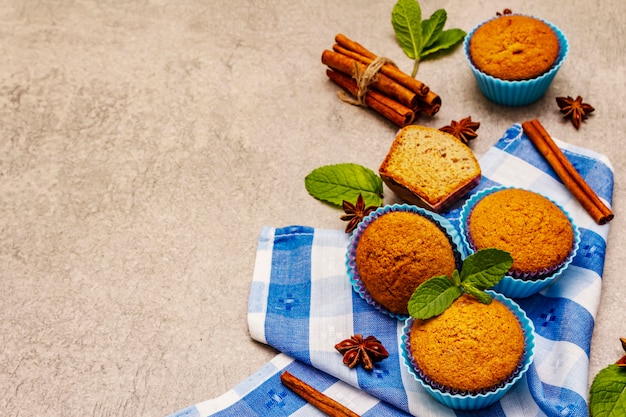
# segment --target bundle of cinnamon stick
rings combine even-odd
[[[441,104],[441,98],[423,83],[404,73],[394,65],[383,58],[377,56],[358,43],[341,34],[335,36],[335,43],[332,50],[325,50],[322,55],[322,63],[329,67],[326,72],[328,77],[334,82],[356,98],[362,98],[358,104],[368,106],[398,126],[403,127],[412,123],[422,113],[428,116],[433,116],[439,111]],[[362,83],[362,78],[375,64],[377,69],[375,74]]]

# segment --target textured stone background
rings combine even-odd
[[[339,31],[397,62],[408,73],[412,66],[395,42],[389,17],[395,1],[305,1],[147,0],[141,1],[7,0],[0,4],[0,414],[6,416],[162,416],[225,392],[266,363],[276,352],[251,340],[247,332],[246,307],[258,233],[263,225],[280,226],[299,224],[340,229],[339,211],[315,200],[304,190],[303,179],[313,168],[330,163],[355,162],[377,170],[397,128],[367,110],[341,103],[335,96],[337,88],[326,80],[320,56]],[[421,2],[425,15],[443,6],[449,12],[448,26],[467,30],[506,7],[543,17],[558,25],[570,37],[571,53],[549,92],[540,102],[520,109],[503,108],[486,101],[477,90],[460,49],[440,59],[422,63],[418,77],[443,97],[444,107],[435,119],[419,119],[422,124],[437,127],[469,115],[483,123],[472,149],[481,156],[510,124],[538,117],[555,137],[609,155],[616,171],[614,201],[616,215],[611,230],[603,291],[593,343],[590,375],[617,359],[621,352],[618,338],[626,336],[624,274],[626,179],[623,145],[626,130],[625,39],[626,4],[621,0],[550,2],[543,0],[501,2],[452,0]],[[578,131],[561,119],[554,102],[555,95],[580,95],[596,107],[596,114]],[[389,191],[385,200],[395,202]]]

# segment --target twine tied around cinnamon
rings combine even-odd
[[[343,35],[337,34],[332,50],[324,50],[321,57],[322,64],[327,65],[326,74],[330,80],[346,91],[337,95],[339,99],[350,104],[372,109],[396,125],[402,127],[410,124],[422,113],[432,117],[439,111],[441,104],[441,98],[422,82],[404,73],[392,62],[388,59],[379,57],[359,44],[347,38]]]
[[[357,90],[355,98],[351,97],[342,90],[337,94],[342,101],[352,104],[367,107],[366,100],[366,96],[370,84],[375,81],[377,75],[385,64],[395,65],[391,60],[385,57],[379,56],[372,61],[363,72],[360,70],[359,66],[355,64],[355,74],[353,78],[355,79],[357,86]]]

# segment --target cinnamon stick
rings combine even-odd
[[[416,114],[413,110],[404,106],[390,98],[374,90],[368,90],[365,96],[365,103],[371,108],[398,126],[403,127],[412,123],[415,118]],[[331,80],[354,96],[358,94],[358,88],[356,82],[351,78],[342,73],[328,69],[326,73]]]
[[[412,109],[417,109],[419,105],[417,94],[391,79],[385,75],[379,73],[369,86],[390,97],[395,99],[403,105]],[[334,70],[341,72],[354,78],[357,74],[363,74],[368,66],[348,56],[329,50],[325,50],[322,54],[322,63]]]
[[[537,119],[533,119],[522,123],[523,130],[539,151],[546,159],[555,171],[564,184],[577,199],[594,220],[597,223],[601,225],[606,223],[614,218],[612,211],[606,206],[581,176],[554,141],[549,134]]]
[[[418,99],[420,102],[420,107],[424,113],[431,117],[438,113],[442,104],[440,96],[435,93],[431,90],[423,97]]]
[[[359,417],[359,415],[304,382],[287,371],[284,371],[280,377],[281,382],[288,388],[312,405],[329,416],[332,417]]]

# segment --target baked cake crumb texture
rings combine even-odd
[[[525,347],[524,333],[516,316],[503,304],[497,300],[493,300],[491,304],[483,304],[473,297],[465,294],[458,299],[441,315],[427,320],[415,320],[410,335],[410,347],[413,358],[423,373],[434,381],[448,388],[473,393],[496,386],[510,377],[517,368],[522,358]]]
[[[517,15],[507,15],[489,21],[482,25],[475,31],[470,40],[469,51],[471,60],[478,69],[491,76],[505,80],[515,81],[535,78],[548,71],[559,57],[559,42],[555,31],[548,25],[542,21],[532,17]]]
[[[408,302],[415,289],[424,281],[434,276],[446,275],[451,276],[456,267],[454,251],[447,235],[429,219],[417,213],[400,211],[396,211],[383,214],[369,224],[359,239],[356,250],[355,261],[358,274],[372,299],[390,311],[397,314],[408,314]]]

